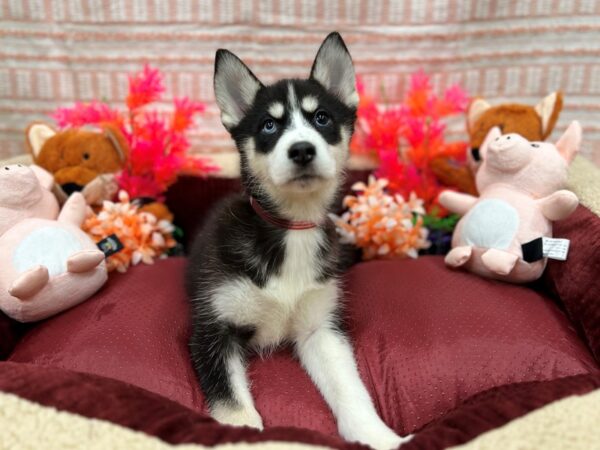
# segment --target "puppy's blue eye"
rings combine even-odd
[[[323,126],[327,126],[330,122],[330,118],[328,114],[324,111],[322,110],[318,110],[320,111],[317,111],[314,117],[314,120],[317,125],[323,127]]]
[[[262,131],[268,134],[271,134],[275,132],[277,128],[275,121],[271,119],[266,119],[263,124]]]

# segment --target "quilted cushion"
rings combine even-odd
[[[207,415],[193,411],[175,402],[127,383],[91,374],[85,374],[57,368],[43,367],[29,364],[6,362],[0,362],[0,391],[12,394],[36,403],[83,416],[111,422],[158,438],[172,444],[197,443],[208,447],[230,442],[240,442],[289,441],[319,445],[346,450],[366,450],[364,446],[356,444],[350,445],[338,438],[296,428],[284,427],[271,428],[262,432],[248,428],[226,426],[219,424]],[[4,432],[0,437],[0,447],[4,449],[3,443],[8,439],[14,449],[18,447]],[[0,418],[3,412],[0,407]]]
[[[1,360],[8,356],[13,349],[16,339],[12,327],[11,319],[7,317],[4,313],[0,312],[0,360]]]
[[[441,450],[470,441],[481,434],[502,426],[517,418],[562,398],[577,395],[583,395],[600,388],[600,373],[595,373],[561,378],[553,380],[510,384],[491,389],[468,399],[462,404],[442,418],[433,422],[427,426],[407,444],[401,450]],[[525,447],[514,444],[513,449]],[[528,445],[524,448],[537,448],[532,445]]]
[[[600,218],[584,206],[579,206],[575,212],[568,219],[554,223],[554,233],[556,237],[570,239],[571,243],[568,257],[565,262],[550,260],[545,275],[545,281],[561,300],[573,322],[582,333],[596,358],[600,363]]]
[[[29,324],[24,324],[16,321],[0,311],[0,360],[3,360],[10,355],[16,344],[22,335],[29,326]]]
[[[472,275],[448,270],[440,257],[424,257],[417,260],[363,263],[353,267],[346,279],[348,307],[347,323],[354,342],[361,374],[385,421],[402,433],[412,431],[437,418],[469,396],[489,388],[515,382],[548,379],[597,371],[595,362],[563,315],[552,302],[531,289],[481,279]],[[168,259],[151,266],[137,266],[124,275],[113,275],[103,290],[92,299],[73,309],[39,324],[22,339],[11,356],[12,361],[48,365],[106,376],[131,383],[160,394],[198,411],[203,410],[203,399],[188,358],[188,307],[182,287],[183,259]],[[267,426],[282,425],[308,428],[334,435],[336,429],[332,415],[309,379],[288,351],[283,350],[266,359],[253,358],[249,368],[254,398]]]

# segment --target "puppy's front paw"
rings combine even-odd
[[[381,434],[374,436],[370,436],[365,439],[359,439],[359,441],[368,445],[372,447],[377,450],[394,450],[398,449],[401,445],[411,440],[413,435],[409,435],[404,437],[400,437],[390,430],[388,433]]]
[[[410,435],[403,437],[399,436],[382,422],[378,421],[380,423],[373,423],[368,426],[358,426],[351,429],[347,429],[346,431],[340,430],[340,433],[346,440],[359,442],[368,445],[377,450],[393,450],[397,449],[403,444],[411,440],[413,435]]]
[[[415,435],[410,434],[402,437],[396,435],[396,438],[400,441],[398,441],[393,445],[397,446],[393,448],[395,448],[399,447],[405,443],[411,441],[414,436]]]
[[[261,430],[264,428],[262,420],[259,414],[253,406],[248,407],[237,405],[233,405],[222,403],[217,403],[211,409],[211,414],[214,419],[221,423],[236,426],[247,426]]]

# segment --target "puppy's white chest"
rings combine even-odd
[[[289,338],[297,327],[298,323],[310,316],[325,318],[336,306],[335,281],[320,282],[318,278],[320,273],[319,250],[324,236],[322,230],[298,230],[286,234],[284,261],[277,274],[272,275],[264,288],[259,288],[248,279],[237,279],[223,285],[218,290],[216,306],[223,317],[238,325],[252,326],[255,330],[253,344],[260,348],[274,346]]]
[[[279,302],[290,306],[294,305],[305,292],[317,288],[320,284],[317,280],[319,276],[320,268],[318,256],[320,246],[324,237],[322,231],[318,229],[292,231],[286,234],[285,243],[285,255],[283,263],[278,274],[271,277],[267,284],[261,291],[264,296],[273,298]]]
[[[298,230],[286,234],[285,255],[284,261],[278,274],[272,277],[264,288],[259,290],[257,300],[258,306],[257,311],[260,316],[257,321],[255,344],[260,347],[275,345],[289,337],[297,319],[303,309],[308,307],[306,297],[309,292],[319,290],[323,284],[317,281],[320,270],[317,258],[321,241],[323,237],[321,230]]]

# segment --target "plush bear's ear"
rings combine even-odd
[[[245,64],[234,54],[227,50],[220,49],[216,52],[215,61],[214,86],[216,100],[221,112],[221,119],[224,126],[229,130],[236,127],[247,112],[254,101],[256,94],[263,85]]]
[[[359,98],[356,88],[356,84],[355,73],[352,60],[347,48],[340,34],[336,32],[332,32],[326,37],[318,51],[311,70],[310,78],[317,81],[330,92],[348,106],[354,108],[358,106]]]
[[[481,98],[476,98],[470,102],[467,112],[467,123],[468,131],[472,131],[477,120],[481,117],[483,113],[491,107],[491,106],[488,102]]]
[[[550,94],[540,101],[534,108],[540,118],[542,126],[542,139],[546,139],[551,133],[555,125],[563,105],[563,98],[561,92],[557,91]]]
[[[580,147],[582,139],[582,131],[581,126],[578,121],[573,121],[556,143],[556,147],[563,158],[569,163],[573,160]]]
[[[499,127],[495,126],[490,129],[483,142],[480,147],[481,159],[484,160],[486,155],[489,144],[494,140],[503,135]]]
[[[125,138],[118,128],[114,126],[110,125],[103,125],[103,132],[106,137],[111,143],[119,155],[120,161],[124,164],[127,158],[128,154],[128,146],[127,142]]]
[[[56,130],[48,124],[39,122],[30,124],[26,130],[26,141],[27,147],[35,162],[43,146],[48,139],[56,135]]]

